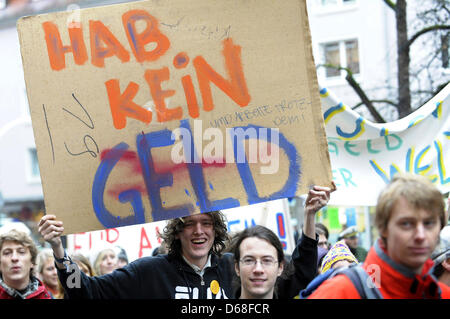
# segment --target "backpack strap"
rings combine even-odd
[[[384,299],[379,290],[376,286],[372,284],[368,284],[370,279],[366,271],[362,268],[361,264],[356,264],[351,266],[340,271],[339,274],[343,274],[347,276],[352,282],[355,288],[356,288],[362,299]]]

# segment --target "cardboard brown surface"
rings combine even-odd
[[[187,7],[185,0],[158,1],[154,0],[84,9],[77,12],[61,12],[21,18],[17,23],[28,96],[41,173],[46,209],[64,222],[66,234],[154,221],[305,194],[311,185],[331,186],[332,179],[311,44],[305,1],[288,0],[275,4],[269,0],[234,1],[230,0],[192,0]],[[247,162],[237,155],[242,148],[239,143],[231,144],[230,129],[238,127],[251,138],[241,136],[246,149]],[[187,135],[182,139],[171,140],[172,133]],[[271,142],[268,147],[260,141],[267,139]],[[273,131],[264,128],[279,128],[279,134]],[[188,131],[194,134],[190,142]],[[187,163],[180,162],[184,155]]]

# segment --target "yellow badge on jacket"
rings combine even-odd
[[[214,280],[212,281],[211,281],[210,285],[210,289],[212,293],[216,295],[219,292],[220,286],[218,282],[219,281]]]

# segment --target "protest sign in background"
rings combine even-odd
[[[291,254],[295,247],[293,229],[291,225],[291,218],[288,201],[286,198],[247,206],[233,208],[224,210],[223,212],[227,218],[229,231],[232,235],[246,228],[256,225],[262,225],[272,230],[278,237],[282,243],[285,254]]]
[[[373,123],[369,121],[350,109],[325,88],[321,88],[321,97],[332,168],[333,178],[338,190],[331,195],[330,205],[360,206],[375,206],[379,193],[391,179],[396,172],[408,172],[425,176],[433,182],[443,194],[450,191],[450,85],[447,85],[444,89],[424,105],[408,116],[397,121],[383,124]]]
[[[166,221],[160,221],[139,225],[135,225],[96,231],[67,235],[67,249],[70,254],[77,253],[81,253],[89,257],[93,260],[101,250],[108,247],[113,248],[118,246],[126,250],[129,262],[144,256],[151,256],[154,249],[161,245],[161,239],[157,234],[162,233],[166,225]],[[287,199],[281,199],[252,205],[223,210],[223,212],[227,219],[229,233],[234,234],[246,228],[256,225],[262,225],[272,230],[278,237],[282,243],[285,254],[291,254],[295,247],[294,238],[290,222],[290,214]]]
[[[84,9],[74,12],[61,12],[22,18],[17,22],[27,90],[38,156],[46,210],[64,222],[66,234],[162,220],[197,213],[257,203],[306,193],[312,184],[330,186],[332,178],[315,68],[313,61],[305,1],[285,0],[275,5],[269,0],[236,1],[232,0],[181,0],[159,1],[153,0]]]

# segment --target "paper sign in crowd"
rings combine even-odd
[[[270,0],[233,1],[229,0],[173,0],[161,2],[154,0],[128,3],[80,10],[76,13],[60,12],[22,18],[17,22],[26,84],[42,180],[46,212],[57,215],[64,223],[66,234],[145,223],[305,194],[312,185],[331,186],[332,177],[314,63],[305,1],[285,0],[276,5]]]

